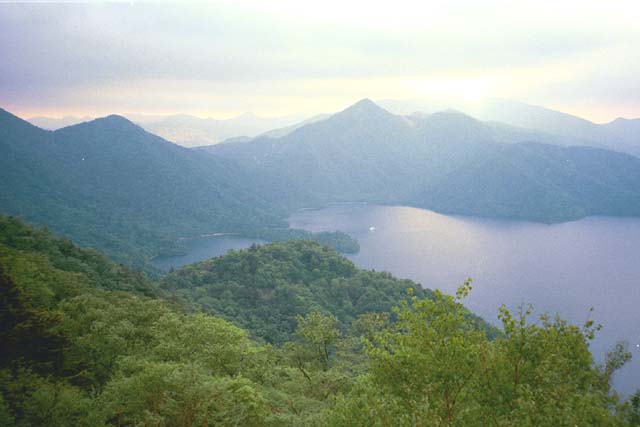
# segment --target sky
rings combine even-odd
[[[537,1],[440,1],[303,1],[238,0],[196,3],[0,3],[0,106],[20,116],[98,116],[113,113],[171,114],[180,113],[225,119],[248,111],[264,116],[298,115],[337,111],[362,98],[444,100],[451,103],[474,102],[489,97],[512,99],[565,111],[600,123],[619,117],[640,118],[640,1],[541,0]]]

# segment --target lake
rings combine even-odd
[[[640,218],[589,217],[578,221],[550,225],[526,222],[497,220],[441,215],[424,209],[359,204],[337,206],[325,209],[300,211],[290,217],[290,226],[316,232],[338,230],[348,233],[360,241],[360,253],[349,256],[359,267],[387,271],[397,276],[414,280],[426,287],[454,293],[458,285],[468,277],[472,277],[474,288],[465,303],[471,310],[498,325],[497,312],[502,303],[514,310],[520,303],[532,303],[537,312],[559,313],[566,319],[581,325],[588,319],[590,306],[595,308],[592,318],[603,326],[592,346],[592,350],[599,360],[617,340],[628,340],[634,359],[617,374],[615,383],[618,390],[627,394],[640,386],[640,251]]]
[[[512,310],[522,303],[532,303],[537,312],[559,313],[568,320],[581,325],[588,319],[590,306],[596,308],[591,318],[604,326],[591,346],[594,353],[599,360],[616,341],[627,340],[635,358],[616,375],[615,384],[620,393],[628,393],[640,387],[640,292],[640,219],[593,217],[571,222],[550,225],[535,223],[440,215],[431,211],[407,207],[348,204],[317,210],[301,210],[289,218],[290,226],[316,232],[339,230],[358,238],[361,249],[358,254],[348,256],[358,267],[388,271],[399,277],[411,279],[426,287],[452,293],[468,277],[473,278],[474,288],[465,303],[473,311],[492,323],[498,324],[497,310],[504,303]],[[190,250],[185,256],[154,260],[157,265],[165,270],[226,253],[229,249],[241,249],[262,241],[234,236],[215,236],[186,242]]]
[[[152,261],[155,266],[166,272],[173,268],[177,268],[192,263],[223,255],[232,250],[248,248],[253,244],[265,243],[265,240],[247,238],[231,235],[214,235],[205,237],[184,240],[180,243],[187,247],[187,253],[183,255],[167,257],[157,257]]]

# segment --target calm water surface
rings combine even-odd
[[[212,257],[220,256],[225,254],[232,249],[242,249],[250,247],[254,243],[260,244],[266,242],[264,240],[247,238],[230,235],[219,235],[187,240],[182,243],[188,248],[188,252],[184,255],[171,257],[163,257],[154,259],[152,264],[164,271],[168,271],[172,268],[177,268],[184,265],[208,259]]]
[[[532,303],[537,312],[559,313],[568,320],[581,325],[588,318],[590,306],[596,308],[592,317],[603,326],[591,348],[599,360],[616,341],[627,340],[635,358],[615,378],[616,388],[626,394],[640,387],[640,313],[640,219],[606,218],[589,218],[578,221],[551,225],[534,223],[447,216],[421,209],[370,205],[343,205],[326,209],[300,211],[290,217],[290,226],[315,231],[340,230],[358,238],[361,249],[359,253],[349,256],[359,267],[388,271],[399,277],[410,278],[426,287],[452,293],[467,276],[474,279],[474,288],[466,302],[469,308],[489,321],[498,325],[497,310],[503,303],[513,310],[521,303]],[[187,255],[154,260],[156,265],[165,270],[224,254],[231,249],[241,249],[264,241],[233,236],[214,236],[185,242],[190,250]]]
[[[469,308],[486,319],[497,324],[497,310],[504,303],[512,310],[522,303],[532,303],[537,312],[559,313],[566,319],[581,324],[588,318],[590,306],[596,308],[592,318],[603,326],[591,348],[599,360],[617,340],[628,340],[634,358],[615,378],[616,387],[625,394],[640,386],[640,229],[640,219],[594,217],[572,222],[550,225],[534,223],[447,216],[416,208],[367,205],[344,205],[325,209],[301,211],[290,217],[290,226],[315,231],[340,230],[358,238],[362,251],[349,257],[360,267],[388,271],[399,277],[410,278],[429,288],[437,288],[451,294],[466,277],[474,278],[474,288],[466,303]]]

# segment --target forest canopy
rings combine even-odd
[[[532,314],[525,308],[515,314],[502,308],[500,332],[493,334],[461,304],[471,288],[470,281],[462,285],[456,297],[414,288],[415,284],[381,273],[362,271],[334,251],[311,242],[276,243],[237,252],[175,271],[158,284],[113,263],[95,251],[86,250],[13,218],[1,217],[0,224],[0,423],[4,426],[355,426],[386,425],[486,426],[637,426],[640,418],[639,394],[623,402],[611,388],[611,376],[630,356],[623,344],[612,350],[603,366],[596,365],[588,348],[596,329],[592,322],[578,326],[547,316],[529,322]],[[206,305],[207,297],[225,293],[224,300]],[[276,305],[274,295],[282,291],[282,300]]]

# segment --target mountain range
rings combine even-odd
[[[135,256],[134,262],[174,249],[172,244],[178,237],[223,231],[242,231],[249,227],[271,225],[283,226],[281,210],[253,190],[247,171],[223,159],[189,150],[151,134],[124,118],[115,115],[68,127],[53,132],[40,129],[0,109],[0,205],[4,214],[18,215],[38,224],[45,224],[58,233],[72,238],[81,245],[100,248],[123,262],[122,256]]]
[[[251,113],[246,113],[230,119],[200,118],[188,115],[176,115],[168,116],[158,120],[139,122],[143,128],[166,139],[187,147],[215,144],[228,138],[244,136],[253,137],[265,132],[278,128],[294,125],[300,121],[300,116],[266,118],[257,116]]]
[[[365,99],[336,114],[315,117],[307,121],[257,136],[228,140],[224,143],[188,149],[156,136],[121,116],[113,115],[49,132],[0,109],[0,212],[45,225],[82,245],[101,249],[118,261],[141,267],[153,256],[178,252],[177,238],[219,232],[282,238],[286,215],[298,208],[348,201],[411,205],[444,213],[547,222],[567,221],[591,215],[640,216],[640,158],[625,153],[575,144],[580,139],[576,130],[571,137],[512,124],[478,120],[454,109],[427,114],[396,115]],[[633,123],[619,122],[616,126],[635,136]]]
[[[532,140],[566,146],[583,145],[609,149],[640,156],[640,119],[618,118],[608,123],[598,124],[576,116],[547,108],[510,100],[490,98],[477,103],[457,105],[453,102],[438,100],[382,100],[377,104],[393,113],[410,117],[429,115],[452,107],[484,122],[491,122],[493,127],[514,128],[521,134],[528,131]],[[221,142],[244,141],[261,136],[280,138],[305,125],[328,118],[332,114],[319,114],[302,120],[296,115],[270,118],[260,117],[249,112],[239,116],[227,119],[201,118],[187,114],[157,115],[125,114],[127,118],[147,130],[177,144],[189,147],[212,145]],[[47,130],[54,130],[92,120],[89,116],[80,117],[70,116],[55,118],[39,116],[28,119],[30,123]]]
[[[510,100],[490,98],[474,104],[462,104],[456,108],[480,120],[499,123],[559,137],[556,143],[564,145],[586,145],[618,151],[640,156],[640,119],[618,118],[608,123],[598,124],[582,118],[562,112],[543,107]],[[429,112],[434,112],[443,101],[435,102],[415,100],[400,101],[396,100],[384,100],[381,105],[393,112],[400,114],[408,114],[416,111]]]
[[[640,159],[627,154],[589,147],[573,146],[563,148],[563,137],[511,126],[482,122],[462,113],[450,110],[427,115],[397,116],[365,99],[327,119],[304,126],[280,138],[259,137],[249,141],[200,148],[210,153],[233,161],[278,181],[278,188],[286,188],[291,193],[305,192],[309,196],[305,202],[321,204],[340,201],[363,201],[417,206],[445,213],[552,222],[574,219],[589,215],[640,215]]]
[[[228,119],[202,118],[185,114],[177,114],[165,116],[157,115],[125,114],[126,118],[150,132],[182,146],[190,147],[214,144],[229,138],[245,136],[252,137],[271,131],[280,134],[291,126],[299,126],[308,120],[301,121],[300,116],[273,117],[261,117],[251,113],[244,114]],[[44,117],[40,116],[28,119],[29,122],[43,129],[54,130],[94,120],[88,116],[83,117],[67,116],[59,118]]]

